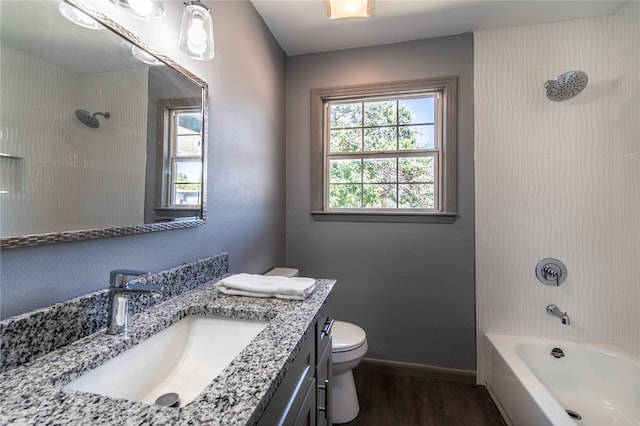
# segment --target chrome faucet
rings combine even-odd
[[[559,317],[563,325],[570,325],[570,319],[566,312],[562,312],[556,305],[552,304],[551,304],[546,307],[547,314],[548,313],[554,316]]]
[[[147,293],[156,297],[161,295],[162,287],[157,285],[131,284],[131,280],[147,274],[147,272],[134,270],[121,269],[119,270],[114,270],[110,272],[110,285],[108,313],[108,327],[106,333],[111,335],[126,334],[127,330],[128,314],[128,299],[126,295],[136,293]]]

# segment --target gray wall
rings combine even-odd
[[[115,268],[136,268],[157,271],[223,251],[230,253],[230,271],[263,272],[273,266],[284,263],[285,207],[285,138],[284,117],[286,57],[249,2],[215,2],[211,4],[215,24],[216,58],[207,62],[192,61],[176,52],[182,2],[165,2],[166,16],[158,23],[149,24],[131,19],[128,23],[142,36],[149,31],[149,43],[160,50],[167,51],[189,69],[209,84],[210,108],[210,127],[208,173],[208,218],[205,226],[190,229],[27,248],[4,250],[0,253],[0,317],[4,318],[107,287],[109,271]],[[114,8],[108,1],[102,8]]]
[[[333,302],[335,318],[357,323],[366,330],[370,347],[367,357],[468,370],[475,370],[473,156],[473,41],[471,33],[459,36],[289,57],[287,63],[287,204],[286,237],[287,265],[299,268],[304,275],[339,279]],[[315,88],[438,77],[455,75],[459,76],[458,120],[458,194],[459,216],[454,224],[315,222],[310,215],[310,130],[310,89]]]

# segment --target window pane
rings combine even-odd
[[[201,136],[198,132],[198,134],[188,134],[178,135],[176,138],[176,156],[201,156]]]
[[[201,112],[176,112],[176,119],[177,127],[175,130],[175,134],[176,138],[175,143],[175,150],[174,155],[179,156],[197,156],[201,155],[201,144],[202,116]]]
[[[434,112],[435,104],[435,97],[425,97],[427,98],[407,99],[403,99],[399,100],[399,124],[420,124],[435,123],[435,116]]]
[[[331,184],[329,187],[330,194],[329,195],[329,204],[330,208],[361,208],[362,189],[362,185],[358,184]]]
[[[435,193],[433,184],[399,184],[399,208],[408,208],[431,209],[435,208]]]
[[[363,200],[365,208],[396,208],[397,206],[396,185],[392,184],[365,184],[363,187]]]
[[[397,164],[395,158],[386,158],[384,159],[364,159],[363,170],[363,181],[371,183],[395,183],[397,178]]]
[[[179,161],[174,164],[174,172],[173,198],[173,204],[200,204],[200,199],[202,176],[202,165],[200,161]]]
[[[360,183],[362,178],[362,161],[359,159],[355,160],[330,160],[330,183]]]
[[[345,130],[330,130],[330,152],[356,152],[361,150],[362,138],[362,129],[349,129]]]
[[[179,161],[175,163],[175,182],[178,183],[182,182],[193,183],[202,183],[202,165],[200,161],[197,161]]]
[[[200,133],[202,129],[202,114],[199,112],[190,112],[188,113],[178,113],[177,118],[178,122],[179,132],[183,129],[190,133]]]
[[[399,128],[399,145],[401,150],[420,149],[435,149],[435,125],[418,125],[416,126],[404,126]]]
[[[396,101],[379,101],[377,102],[368,102],[364,104],[364,126],[381,126],[394,125],[397,123],[396,114]]]
[[[348,104],[330,104],[330,128],[360,127],[362,124],[362,103],[352,103]]]
[[[397,149],[396,134],[396,127],[385,127],[381,128],[369,128],[365,129],[364,148],[365,151],[384,151],[395,150]]]
[[[420,158],[399,158],[399,182],[434,182],[434,157],[422,157]]]

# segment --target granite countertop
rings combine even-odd
[[[0,375],[0,424],[72,424],[127,425],[131,424],[176,425],[252,425],[256,423],[300,349],[305,335],[314,338],[314,330],[309,328],[335,285],[335,280],[318,280],[316,292],[303,302],[222,295],[216,289],[213,281],[154,306],[129,318],[129,337],[107,335],[102,330]],[[188,315],[212,315],[243,319],[266,320],[269,324],[191,403],[179,408],[163,407],[76,391],[63,388],[70,381]]]

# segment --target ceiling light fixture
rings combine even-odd
[[[94,30],[100,30],[104,29],[104,26],[94,19],[79,9],[66,2],[63,0],[61,0],[59,4],[59,10],[62,15],[67,19],[72,22],[82,27]]]
[[[362,17],[369,17],[372,13],[372,4],[373,0],[326,0],[327,14],[331,19],[353,18]]]
[[[127,8],[131,15],[139,19],[147,21],[161,19],[164,15],[163,0],[111,0],[122,7]]]
[[[191,58],[201,60],[208,60],[213,58],[215,54],[214,44],[213,25],[210,13],[210,8],[199,1],[188,1],[183,3],[187,6],[183,13],[179,39],[179,48]]]

